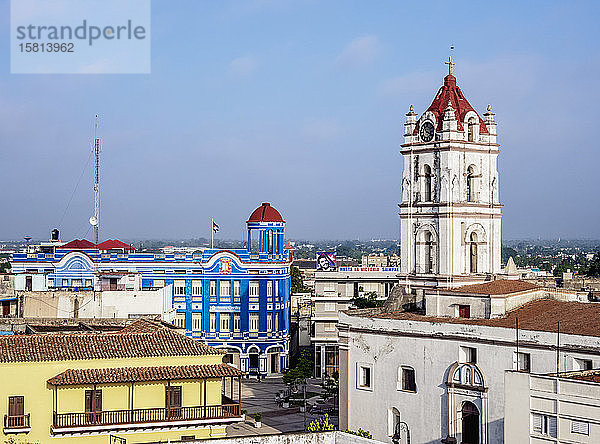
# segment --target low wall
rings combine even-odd
[[[307,432],[267,435],[242,436],[236,437],[213,439],[205,439],[193,441],[186,441],[198,444],[381,444],[381,442],[338,431],[332,431],[330,432],[323,432],[315,433]]]

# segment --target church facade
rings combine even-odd
[[[401,278],[414,281],[424,286],[454,286],[486,280],[492,275],[500,272],[501,248],[501,205],[499,199],[497,161],[499,151],[495,121],[490,105],[482,117],[473,109],[457,84],[456,78],[450,71],[428,109],[419,116],[414,111],[412,106],[407,114],[401,153],[404,159],[402,186],[402,198],[399,208],[401,227]]]

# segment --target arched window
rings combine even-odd
[[[475,134],[476,120],[473,116],[468,121],[468,141],[471,142],[475,141]]]
[[[477,273],[477,259],[478,255],[477,238],[477,234],[473,231],[470,236],[470,272],[473,273]]]
[[[428,202],[432,201],[432,174],[431,169],[429,165],[425,165],[424,168],[425,184],[424,197],[424,201]]]
[[[469,166],[467,170],[467,202],[474,202],[475,200],[475,189],[474,191],[475,185],[474,187],[475,181],[475,173],[474,168],[473,166]]]
[[[480,422],[479,417],[479,411],[475,405],[469,401],[464,401],[461,411],[462,421],[462,438],[461,442],[464,444],[479,444],[479,426]]]
[[[426,232],[424,236],[425,240],[425,249],[424,254],[425,252],[424,263],[425,267],[424,272],[427,273],[433,273],[433,247],[432,236],[430,232]]]

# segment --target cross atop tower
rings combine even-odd
[[[447,62],[443,62],[448,65],[449,73],[450,76],[452,73],[452,66],[456,64],[452,62],[451,56],[449,56],[449,58]]]

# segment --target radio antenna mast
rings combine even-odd
[[[99,170],[100,139],[97,137],[97,132],[99,124],[99,118],[98,114],[95,115],[94,130],[94,139],[92,149],[95,159],[95,170],[94,193],[94,215],[90,219],[90,223],[94,229],[94,241],[97,246],[99,242]]]

